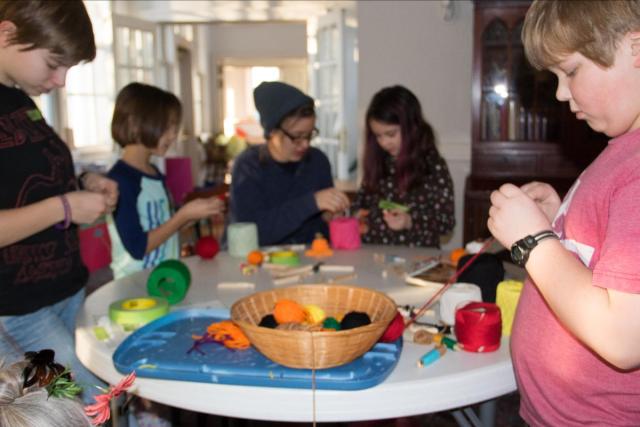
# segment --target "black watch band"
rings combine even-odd
[[[554,238],[558,239],[558,236],[551,230],[546,230],[533,235],[529,235],[515,242],[511,248],[511,257],[514,262],[520,266],[524,267],[533,248],[535,248],[541,240],[548,238]]]

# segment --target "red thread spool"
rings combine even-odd
[[[458,342],[465,351],[474,352],[491,352],[497,350],[500,345],[502,325],[500,308],[494,303],[470,302],[461,307],[456,311],[455,318],[455,334]]]
[[[218,253],[220,248],[219,244],[216,239],[210,236],[206,236],[199,239],[195,247],[195,251],[201,258],[206,259],[212,259]]]
[[[390,343],[395,341],[402,336],[404,329],[404,320],[401,314],[398,312],[385,331],[379,341],[385,343]]]

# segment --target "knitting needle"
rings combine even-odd
[[[302,267],[290,269],[286,271],[278,272],[277,271],[272,274],[276,278],[280,278],[312,272],[314,267],[313,265],[307,265]]]
[[[319,267],[319,271],[324,273],[327,272],[341,272],[350,273],[355,271],[355,269],[353,265],[322,265]]]
[[[279,278],[273,280],[274,285],[281,285],[293,283],[297,282],[301,280],[303,276],[302,274],[297,274],[299,275],[290,276]]]
[[[349,273],[351,274],[346,274],[334,277],[329,279],[328,282],[330,283],[334,283],[338,281],[354,279],[358,276],[354,273]]]
[[[435,267],[441,262],[437,259],[435,259],[427,262],[425,265],[418,269],[406,274],[407,277],[414,277]]]

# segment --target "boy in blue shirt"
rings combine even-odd
[[[193,221],[223,213],[224,202],[217,198],[197,199],[185,204],[174,214],[165,182],[165,177],[150,161],[151,155],[164,156],[176,139],[181,116],[181,103],[175,95],[153,86],[139,83],[131,83],[123,88],[117,96],[111,128],[113,138],[123,149],[122,157],[109,171],[108,176],[118,183],[120,194],[117,208],[109,220],[109,231],[112,242],[112,270],[116,279],[137,271],[155,266],[164,260],[179,258],[178,230]]]

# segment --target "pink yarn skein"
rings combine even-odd
[[[360,248],[361,244],[359,228],[359,222],[356,218],[346,217],[337,218],[330,221],[329,226],[331,244],[334,249],[354,250]]]

